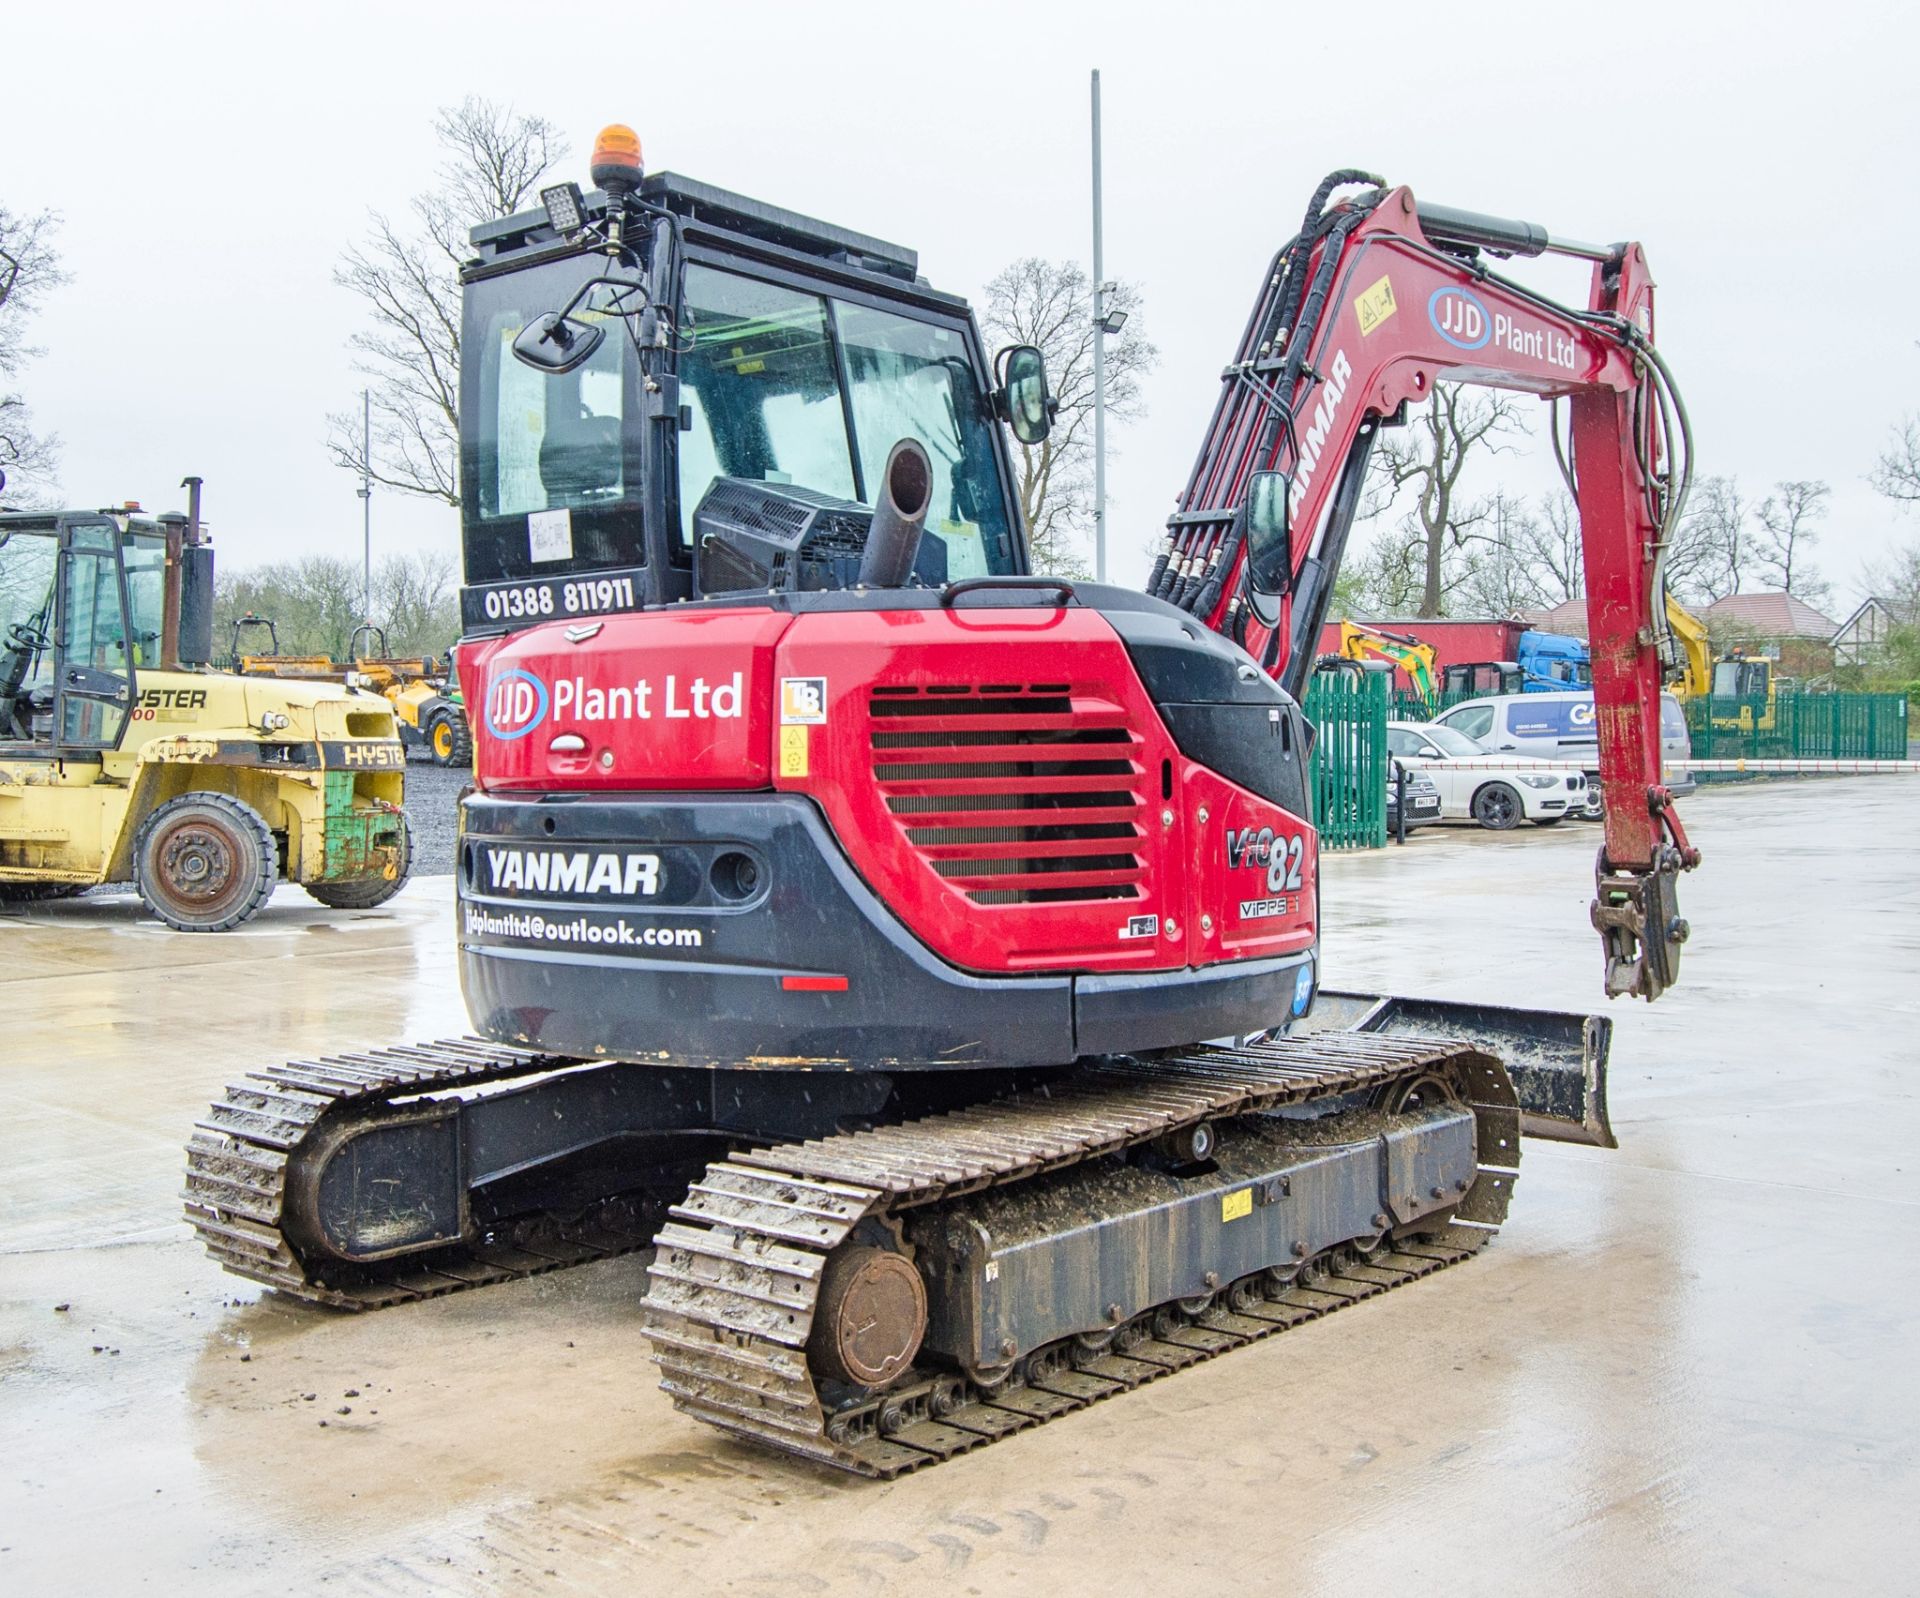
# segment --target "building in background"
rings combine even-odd
[[[1774,660],[1783,675],[1799,679],[1824,677],[1833,671],[1836,621],[1784,590],[1730,595],[1705,608],[1701,613],[1717,653],[1735,649]]]
[[[1837,629],[1832,639],[1835,668],[1865,667],[1873,662],[1895,628],[1914,626],[1920,618],[1912,607],[1870,595]]]

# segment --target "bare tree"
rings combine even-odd
[[[1018,486],[1034,569],[1051,575],[1090,576],[1083,548],[1092,531],[1093,328],[1091,279],[1078,264],[1027,257],[1012,263],[988,283],[981,324],[991,343],[1036,345],[1045,357],[1051,392],[1059,407],[1049,439],[1036,446],[1016,445]],[[1106,406],[1109,420],[1124,423],[1144,416],[1141,380],[1158,362],[1158,349],[1146,338],[1141,313],[1142,297],[1136,285],[1120,281],[1104,298],[1105,309],[1127,315],[1123,330],[1107,337],[1105,352]]]
[[[1403,552],[1399,566],[1417,565],[1421,576],[1417,614],[1426,617],[1442,616],[1448,594],[1465,579],[1467,563],[1460,557],[1470,540],[1491,541],[1495,499],[1463,499],[1459,486],[1466,464],[1476,453],[1497,454],[1511,450],[1509,440],[1528,431],[1516,398],[1497,392],[1472,392],[1458,384],[1436,384],[1427,402],[1404,431],[1386,436],[1374,457],[1373,510],[1382,513],[1411,489],[1415,502],[1395,532],[1383,536],[1382,543],[1397,538]]]
[[[1484,539],[1478,539],[1464,551],[1464,572],[1456,592],[1469,612],[1506,617],[1524,609],[1546,609],[1582,592],[1578,523],[1565,496],[1545,498],[1538,513],[1524,501],[1498,492],[1489,500]]]
[[[1391,535],[1374,539],[1352,559],[1346,561],[1336,582],[1330,615],[1387,618],[1409,615],[1418,607],[1423,584],[1423,571],[1414,544]]]
[[[1899,618],[1910,623],[1920,623],[1920,541],[1895,550],[1882,559],[1866,565],[1861,575],[1865,592],[1885,602]]]
[[[287,654],[320,654],[344,661],[361,620],[361,571],[359,563],[326,556],[311,557],[219,573],[214,614],[217,646],[225,650],[236,618],[249,614],[273,620],[280,649]],[[396,656],[441,655],[460,632],[455,561],[446,554],[423,552],[408,556],[392,555],[377,564],[373,576],[373,621],[384,631],[386,647]],[[242,640],[251,648],[264,647],[264,639]]]
[[[567,142],[554,123],[484,99],[471,97],[438,113],[433,130],[444,153],[437,186],[413,198],[409,216],[398,222],[374,212],[367,238],[344,253],[333,280],[366,302],[372,324],[349,340],[372,396],[372,478],[384,486],[457,505],[460,300],[458,268],[470,255],[467,233],[474,224],[523,209],[544,174],[567,153]],[[367,467],[358,410],[329,414],[328,449],[336,464],[358,473]]]
[[[354,629],[361,619],[361,569],[358,562],[327,556],[310,556],[300,560],[275,563],[252,569],[219,572],[216,585],[215,624],[216,650],[224,650],[233,636],[232,623],[241,616],[257,616],[273,621],[280,650],[290,654],[323,654],[339,660],[346,656]],[[242,648],[264,649],[263,639],[241,639]]]
[[[1815,480],[1795,480],[1776,483],[1774,491],[1762,501],[1756,513],[1762,532],[1756,543],[1757,567],[1763,579],[1790,593],[1811,600],[1824,599],[1829,591],[1807,558],[1807,550],[1819,537],[1818,525],[1825,515],[1831,490],[1826,482]]]
[[[1748,507],[1733,476],[1718,476],[1701,479],[1691,490],[1687,512],[1668,549],[1667,568],[1668,586],[1685,601],[1711,603],[1737,592],[1756,555]]]
[[[374,572],[374,613],[386,636],[387,646],[397,656],[435,656],[444,654],[461,632],[458,602],[459,573],[456,560],[450,554],[421,551],[410,556],[392,555],[383,560]]]
[[[52,213],[18,214],[0,205],[0,471],[10,481],[15,502],[34,503],[52,486],[58,451],[58,438],[36,431],[27,399],[13,384],[25,365],[44,351],[27,344],[27,324],[47,292],[68,281],[51,242],[60,220]]]
[[[1527,565],[1539,597],[1538,608],[1549,608],[1585,595],[1584,555],[1580,521],[1576,501],[1563,489],[1541,496],[1539,517],[1528,516],[1521,524],[1520,553]]]
[[[1892,437],[1869,477],[1870,484],[1888,498],[1907,504],[1920,503],[1920,417],[1910,416],[1894,429]]]

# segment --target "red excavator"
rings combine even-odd
[[[1610,993],[1655,997],[1674,980],[1684,935],[1674,881],[1695,860],[1660,781],[1661,554],[1684,497],[1684,413],[1652,340],[1652,288],[1640,247],[1569,244],[1532,225],[1431,206],[1364,173],[1333,173],[1268,271],[1147,594],[1030,574],[1004,434],[1044,439],[1053,411],[1036,349],[986,354],[966,304],[929,287],[911,250],[671,175],[644,175],[632,133],[610,128],[594,152],[594,194],[558,184],[536,211],[477,228],[465,282],[461,419],[466,642],[478,757],[458,854],[459,969],[478,1038],[273,1066],[229,1088],[189,1147],[188,1215],[227,1268],[314,1303],[370,1309],[654,1245],[645,1321],[669,1394],[689,1414],[784,1450],[878,1477],[942,1459],[1469,1258],[1504,1219],[1524,1131],[1607,1145],[1604,1020],[1320,992],[1310,727],[1298,705],[1375,437],[1440,381],[1477,381],[1569,401],[1609,805],[1594,908]],[[1547,250],[1594,262],[1588,307],[1560,306],[1497,273],[1493,260]]]

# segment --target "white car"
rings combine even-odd
[[[1440,724],[1389,721],[1387,735],[1390,754],[1430,777],[1441,793],[1442,819],[1475,821],[1492,830],[1507,830],[1526,820],[1543,827],[1586,812],[1589,798],[1587,777],[1577,766],[1493,752],[1457,730]]]

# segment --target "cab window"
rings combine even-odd
[[[801,486],[846,499],[856,496],[852,459],[824,302],[819,297],[695,265],[685,274],[689,349],[680,362],[682,397],[692,412],[692,429],[680,434],[680,493],[683,539],[691,540],[691,514],[716,476],[727,476]]]
[[[164,537],[128,533],[124,540],[124,556],[131,611],[133,663],[137,668],[154,668],[160,664],[164,618],[166,553]]]
[[[51,533],[14,532],[0,535],[0,741],[24,740],[35,736],[35,717],[49,715],[52,701],[52,637],[55,630],[55,577],[58,560],[58,541]]]
[[[980,403],[959,333],[863,306],[839,305],[836,314],[847,371],[855,431],[865,483],[877,484],[889,450],[903,437],[914,437],[926,447],[934,473],[927,530],[946,545],[946,571],[955,579],[989,572],[988,546],[1005,540],[1005,518],[993,462],[989,424]]]
[[[1494,719],[1494,707],[1489,705],[1462,707],[1441,718],[1441,724],[1452,727],[1470,738],[1484,740],[1492,730]]]

